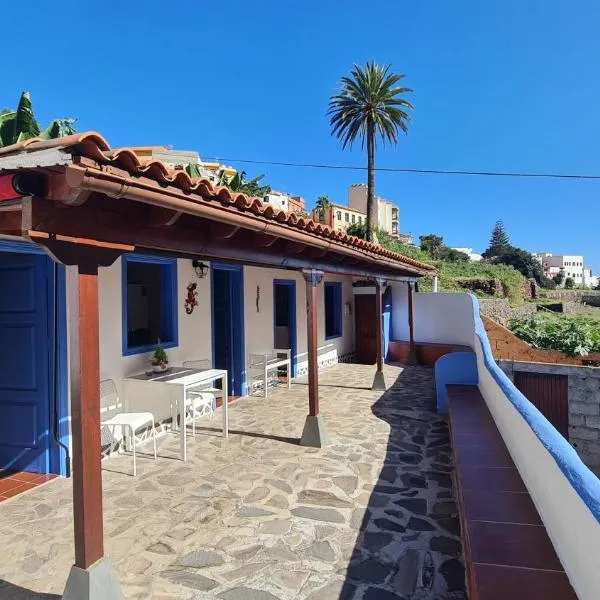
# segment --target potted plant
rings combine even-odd
[[[166,352],[162,346],[159,338],[156,345],[155,349],[150,359],[152,366],[154,372],[159,373],[165,372],[168,368],[168,358]]]

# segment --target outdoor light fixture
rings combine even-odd
[[[0,202],[11,201],[19,199],[23,197],[32,195],[37,196],[42,196],[47,188],[46,176],[38,174],[16,174],[14,175],[6,175],[0,177]]]
[[[198,278],[205,278],[208,272],[209,266],[203,262],[196,259],[192,259],[192,265]]]

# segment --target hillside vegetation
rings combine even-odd
[[[493,264],[469,262],[462,262],[428,261],[438,269],[438,290],[443,291],[467,291],[466,282],[471,281],[496,280],[500,282],[509,300],[513,305],[523,302],[522,293],[526,280],[522,274],[511,266],[500,264]],[[432,287],[432,278],[424,278],[420,284],[420,288],[424,291],[430,291]],[[475,289],[472,293],[479,297],[486,298],[495,297]]]

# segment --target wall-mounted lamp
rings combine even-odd
[[[210,267],[203,262],[196,259],[192,259],[192,265],[198,278],[205,278]]]

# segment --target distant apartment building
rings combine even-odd
[[[274,209],[284,210],[285,212],[289,212],[289,196],[281,192],[272,191],[265,195],[263,199],[263,203],[273,206]]]
[[[583,272],[584,278],[584,286],[595,289],[599,287],[600,283],[600,276],[593,275],[591,268],[585,267]]]
[[[482,260],[483,259],[482,255],[474,252],[472,248],[462,247],[454,247],[452,249],[465,254],[469,257],[469,260],[473,262],[478,262]]]
[[[550,253],[533,253],[533,255],[541,264],[545,275],[551,279],[560,273],[566,278],[571,278],[577,286],[587,285],[584,276],[584,257],[580,255],[554,255]]]
[[[337,230],[345,230],[350,226],[356,224],[361,225],[366,223],[367,203],[367,186],[363,184],[353,184],[348,191],[348,205],[332,204],[327,210],[322,213],[317,209],[313,210],[312,215],[314,220],[328,225]],[[402,243],[410,245],[413,241],[411,235],[400,233],[399,218],[399,208],[387,200],[379,197],[379,214],[378,227]]]
[[[306,207],[305,198],[298,196],[289,196],[288,201],[288,211],[291,213],[302,212],[306,212]]]
[[[378,227],[395,237],[400,233],[399,212],[398,206],[383,198],[377,196],[379,204]],[[367,195],[368,189],[366,184],[352,184],[348,191],[348,207],[366,216],[367,210]]]

